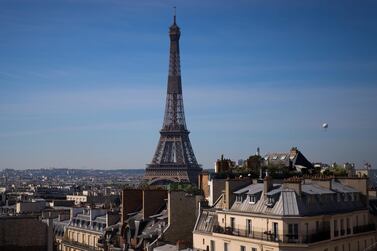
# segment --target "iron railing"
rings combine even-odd
[[[98,247],[94,247],[86,244],[75,241],[73,241],[68,239],[64,239],[63,238],[62,243],[64,246],[68,246],[79,249],[79,250],[92,251],[102,251],[103,249]]]
[[[353,233],[355,234],[367,232],[371,231],[375,231],[376,229],[376,228],[375,224],[367,224],[365,225],[357,226],[353,227]]]
[[[283,235],[275,233],[271,231],[265,231],[261,230],[257,231],[249,231],[241,229],[232,228],[228,227],[226,228],[216,225],[215,225],[212,232],[217,233],[229,235],[244,237],[261,240],[269,241],[273,242],[290,243],[306,244],[318,242],[331,239],[330,231],[322,231],[315,233],[307,235],[301,234],[287,234]]]

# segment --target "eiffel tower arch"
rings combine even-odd
[[[180,36],[180,29],[176,23],[176,17],[174,14],[174,23],[169,27],[170,45],[169,70],[167,88],[167,92],[164,119],[162,128],[160,131],[160,138],[154,155],[151,163],[147,165],[145,176],[144,178],[151,184],[165,184],[175,182],[180,182],[196,184],[198,175],[202,170],[195,157],[189,137],[189,132],[186,125],[185,118],[182,91],[179,42]]]

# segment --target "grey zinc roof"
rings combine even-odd
[[[272,190],[266,194],[269,196],[270,196],[280,193],[282,191],[282,187],[281,186],[277,188]]]
[[[277,186],[267,194],[262,193],[259,200],[255,203],[251,203],[246,199],[241,202],[236,201],[232,206],[230,210],[259,214],[263,214],[291,216],[330,214],[336,212],[348,212],[354,210],[366,209],[365,203],[361,200],[355,200],[355,201],[339,199],[334,195],[340,192],[343,193],[358,192],[354,189],[343,185],[338,182],[334,182],[332,186],[333,190],[321,187],[316,184],[302,184],[302,194],[298,195],[294,190]],[[242,191],[244,193],[247,191],[259,191],[261,184],[254,184],[246,187],[237,191],[238,192]],[[266,197],[273,196],[275,199],[275,204],[271,207],[267,206],[268,198]]]
[[[263,183],[255,183],[257,184],[252,184],[245,187],[234,192],[234,194],[245,194],[243,193],[250,194],[255,194],[263,191]],[[278,184],[273,184],[273,187],[276,188],[280,187],[282,185]]]
[[[263,189],[263,183],[258,183],[256,184],[251,184],[245,187],[234,192],[234,194],[242,194],[246,193],[251,194],[254,192],[256,193],[262,191]]]
[[[200,215],[199,220],[196,226],[196,228],[195,230],[199,231],[208,232],[212,232],[213,228],[214,225],[217,224],[218,220],[217,219],[217,215],[215,211],[207,210],[203,210]]]
[[[331,189],[327,189],[315,184],[302,184],[302,192],[309,194],[333,194],[336,192],[329,190]]]
[[[297,202],[296,193],[293,191],[282,191],[281,195],[281,199],[283,208],[282,210],[282,214],[286,216],[293,215],[298,215],[300,214],[299,209]]]
[[[342,184],[333,180],[332,181],[332,189],[338,192],[343,193],[353,193],[358,192],[357,190],[353,188]]]

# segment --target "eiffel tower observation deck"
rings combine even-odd
[[[169,72],[168,77],[166,103],[163,125],[160,131],[160,137],[152,162],[146,167],[145,179],[151,184],[166,184],[179,182],[197,184],[198,175],[202,170],[195,157],[191,144],[185,120],[182,90],[180,63],[179,39],[181,34],[180,29],[176,23],[176,16],[174,13],[174,21],[169,30],[170,44]]]

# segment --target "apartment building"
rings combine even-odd
[[[86,250],[101,251],[106,249],[103,239],[106,233],[106,229],[118,223],[120,218],[119,214],[108,211],[104,209],[90,208],[71,208],[71,215],[69,223],[66,227],[64,232],[64,236],[60,244],[59,249],[63,251],[81,251]]]
[[[194,248],[198,250],[219,251],[276,251],[280,250],[289,251],[307,250],[312,251],[362,251],[376,242],[376,233],[372,218],[368,212],[367,179],[361,178],[329,178],[325,177],[299,178],[292,178],[276,183],[267,175],[262,183],[254,183],[232,192],[226,187],[225,192],[213,207],[207,208],[202,208],[194,229],[193,236]]]

